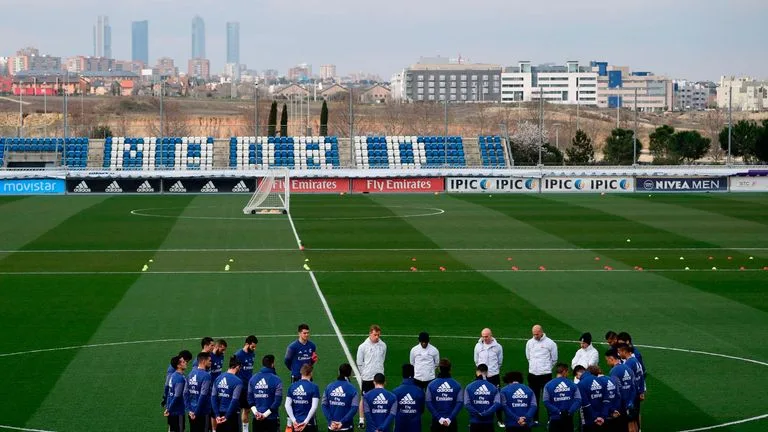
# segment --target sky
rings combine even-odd
[[[34,46],[42,53],[65,57],[93,54],[92,29],[99,15],[108,15],[112,30],[113,57],[129,61],[131,54],[131,21],[149,20],[149,54],[152,65],[163,55],[174,58],[180,71],[185,71],[191,52],[191,20],[196,14],[204,17],[206,28],[206,48],[213,72],[223,72],[226,52],[226,21],[240,21],[241,62],[253,70],[276,69],[285,74],[294,64],[309,63],[317,75],[321,64],[335,64],[340,75],[356,72],[376,73],[386,80],[423,56],[461,57],[469,61],[513,66],[519,61],[563,64],[568,60],[577,60],[584,64],[596,60],[679,79],[717,81],[721,75],[768,77],[768,0],[645,0],[641,1],[567,0],[385,0],[133,0],[125,2],[94,0],[3,0],[3,12],[0,16],[0,56],[11,56],[21,47]]]

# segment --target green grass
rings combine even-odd
[[[66,432],[81,429],[85,417],[92,430],[158,430],[164,426],[159,403],[165,367],[171,355],[184,348],[196,351],[201,336],[227,337],[231,353],[238,349],[244,336],[253,333],[261,339],[256,353],[282,355],[299,322],[309,322],[321,355],[315,379],[322,386],[333,378],[338,364],[347,361],[310,278],[302,266],[307,258],[352,354],[372,323],[380,324],[389,348],[386,367],[391,388],[399,383],[399,371],[420,330],[428,330],[442,355],[453,360],[455,377],[464,384],[473,376],[472,349],[481,328],[491,326],[505,349],[504,370],[526,370],[524,346],[532,325],[540,322],[549,336],[558,341],[561,361],[570,362],[580,333],[590,331],[598,341],[607,329],[630,331],[641,348],[650,371],[648,400],[645,406],[644,431],[670,431],[704,427],[766,414],[763,366],[735,359],[668,349],[673,347],[768,362],[768,348],[760,336],[768,333],[768,212],[768,195],[577,195],[497,196],[481,195],[399,195],[295,196],[291,203],[296,228],[307,249],[299,252],[290,224],[285,216],[246,217],[240,213],[244,196],[84,197],[0,198],[0,315],[3,319],[0,363],[14,389],[0,406],[0,430],[7,426]],[[768,420],[762,419],[719,429],[742,432],[766,431]],[[131,214],[139,208],[153,217]],[[443,214],[414,217],[441,209]]]

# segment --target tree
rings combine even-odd
[[[637,140],[636,151],[633,158],[633,131],[629,129],[616,128],[611,131],[611,135],[605,140],[604,155],[604,159],[606,163],[618,165],[629,164],[633,164],[639,154],[639,151],[642,147],[640,140]]]
[[[328,109],[326,101],[324,100],[321,108],[320,119],[320,136],[327,136],[328,130]]]
[[[557,148],[549,143],[545,143],[542,148],[542,164],[547,165],[562,165],[564,161],[564,157],[562,152]]]
[[[510,135],[510,148],[515,165],[537,165],[539,160],[539,147],[541,140],[541,134],[539,125],[526,121],[519,124],[514,133]],[[546,159],[544,154],[546,147],[542,145],[542,163]],[[543,133],[545,138],[547,137],[546,129]]]
[[[674,163],[672,154],[675,140],[675,131],[673,127],[666,125],[662,125],[649,135],[650,142],[649,143],[650,151],[653,156],[654,163],[663,164],[667,164]]]
[[[731,141],[731,156],[743,157],[745,162],[749,162],[755,157],[755,148],[760,127],[753,121],[741,120],[732,126]],[[721,131],[718,138],[722,149],[728,151],[728,127],[726,126]]]
[[[572,144],[570,148],[566,149],[567,158],[570,165],[584,165],[592,163],[594,160],[594,150],[591,139],[583,130],[579,129],[572,140]]]
[[[677,161],[689,164],[703,157],[709,150],[711,143],[710,139],[702,136],[698,131],[678,131],[674,136],[674,145],[672,154]]]
[[[768,162],[768,119],[762,121],[762,127],[758,128],[760,129],[757,137],[755,149],[755,156],[757,160],[764,162]]]
[[[89,138],[98,139],[104,139],[108,137],[112,137],[113,134],[109,126],[105,125],[98,125],[92,129]]]
[[[284,137],[288,136],[288,119],[287,104],[284,103],[282,109],[280,123],[280,136]]]
[[[277,121],[277,101],[272,101],[268,118],[268,135],[273,137],[276,135]]]

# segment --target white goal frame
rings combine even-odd
[[[243,214],[287,214],[290,210],[290,183],[289,170],[285,169],[271,170],[264,176],[257,178],[258,184],[256,190],[248,202],[243,209]],[[279,186],[278,180],[282,182],[282,187]]]

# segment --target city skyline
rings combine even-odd
[[[425,0],[395,21],[384,25],[379,11],[353,7],[358,3],[341,0],[330,1],[321,9],[310,6],[311,0],[298,0],[290,5],[273,0],[254,6],[243,1],[225,0],[212,9],[200,0],[190,0],[182,13],[170,2],[149,3],[145,0],[137,0],[129,5],[112,4],[100,6],[100,13],[111,18],[111,49],[114,59],[132,58],[131,21],[146,20],[152,22],[153,30],[149,43],[151,66],[161,57],[173,57],[181,65],[191,58],[190,23],[197,12],[208,27],[218,30],[205,35],[205,44],[212,49],[205,53],[214,72],[222,71],[227,60],[226,23],[236,17],[239,22],[248,23],[239,30],[241,47],[240,62],[252,69],[274,68],[284,72],[298,63],[336,64],[341,74],[363,71],[379,74],[385,79],[424,56],[462,57],[471,61],[513,66],[522,59],[533,63],[600,60],[675,78],[694,80],[715,80],[722,75],[745,75],[762,78],[768,75],[768,59],[760,54],[768,32],[762,24],[768,13],[768,4],[755,0],[739,0],[725,4],[712,4],[705,8],[690,0],[682,0],[670,5],[660,0],[649,0],[641,5],[617,5],[602,1],[588,1],[578,5],[562,0],[551,1],[546,12],[523,8],[519,5],[480,0],[471,8],[459,8],[464,4],[454,0]],[[41,14],[35,27],[24,25],[20,0],[10,0],[11,6],[0,20],[0,55],[10,56],[24,46],[36,46],[42,53],[65,57],[88,54],[89,50],[81,32],[59,32],[60,21],[73,25],[89,25],[99,17],[90,10],[92,0],[79,0],[66,6],[52,1],[38,1],[49,13]],[[339,21],[345,25],[317,25],[328,20]],[[392,0],[393,10],[397,4],[412,5],[402,0]],[[274,35],[280,35],[279,43],[275,43]]]

